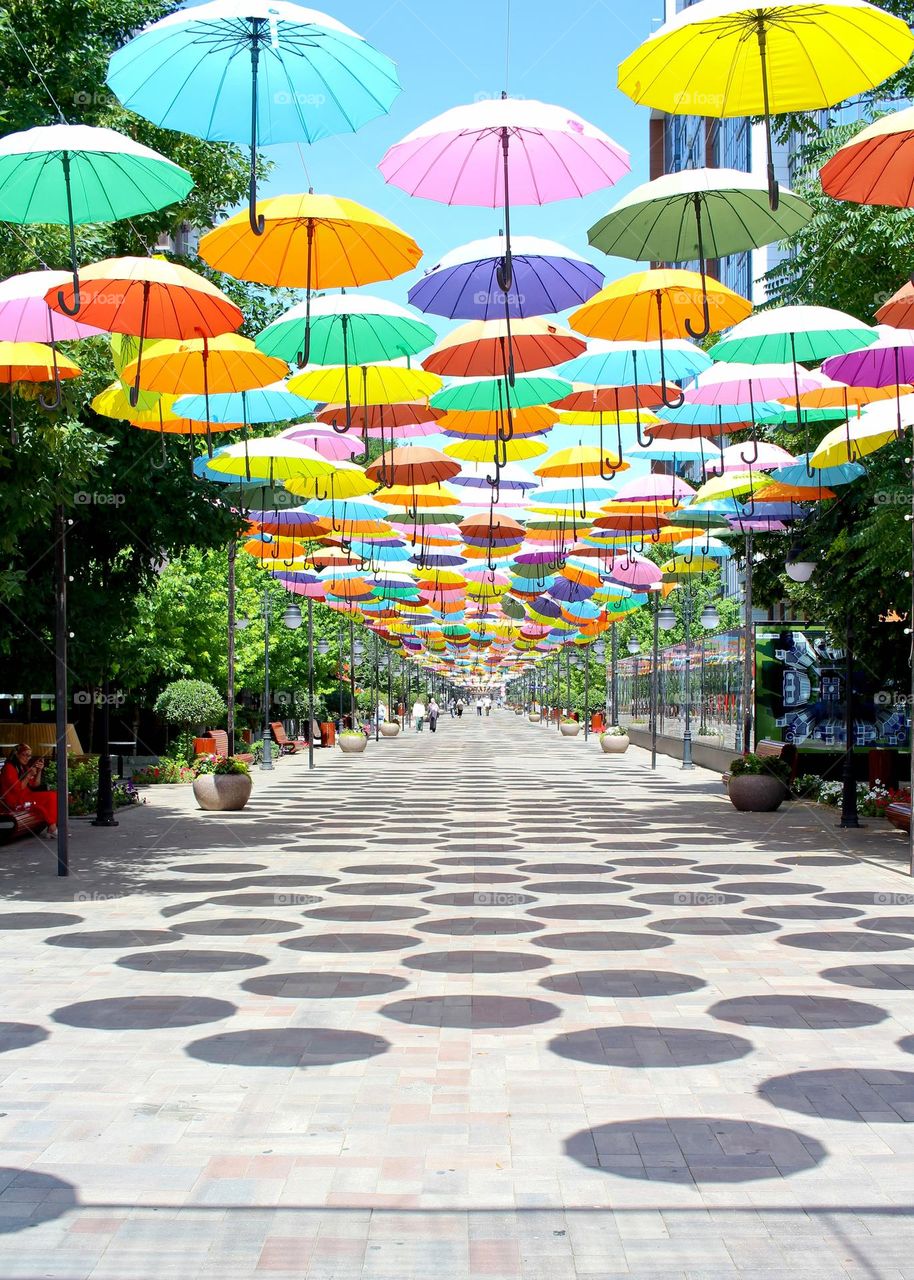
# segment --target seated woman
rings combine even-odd
[[[57,831],[57,798],[55,794],[42,790],[43,758],[31,761],[31,748],[26,743],[19,743],[10,754],[0,773],[0,802],[11,810],[36,809],[48,824],[48,835],[55,835]]]

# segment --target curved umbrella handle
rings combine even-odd
[[[54,377],[54,398],[47,401],[43,395],[38,395],[39,403],[43,409],[50,412],[59,408],[62,402],[62,387],[59,370],[56,344],[52,340],[51,347],[53,355]]]
[[[678,397],[670,399],[668,395],[668,389],[669,385],[664,378],[661,384],[661,398],[666,408],[675,410],[681,408],[685,402],[684,392],[678,388]]]
[[[642,425],[639,412],[636,418],[636,433],[638,445],[643,448],[649,447],[653,442],[654,437],[649,429],[642,429]]]
[[[74,304],[71,308],[67,302],[64,294],[62,290],[58,291],[57,299],[59,309],[67,315],[74,318],[79,312],[81,308],[81,299],[78,273],[74,264],[73,274]]]
[[[702,323],[700,328],[694,328],[689,317],[685,318],[685,328],[690,337],[697,341],[701,340],[708,336],[711,329],[707,289],[706,265],[703,241],[703,232],[701,215],[702,203],[701,193],[697,192],[693,195],[696,219],[698,258],[700,262],[702,291]]]
[[[759,454],[759,443],[757,435],[754,430],[750,438],[753,449],[752,457],[748,457],[741,449],[740,454],[740,458],[746,463],[750,470],[758,462]]]

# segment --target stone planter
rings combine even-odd
[[[208,811],[235,811],[243,809],[251,795],[252,781],[250,774],[203,774],[194,779],[192,786],[195,798],[201,809]]]
[[[623,735],[619,735],[601,734],[600,741],[601,750],[607,754],[622,754],[626,752],[630,744],[630,740],[627,734]]]
[[[580,730],[581,725],[577,722],[564,722],[560,724],[560,731],[562,735],[568,737],[577,736]]]
[[[530,723],[539,723],[542,718],[540,713],[534,712],[528,713],[528,719]]]
[[[386,738],[396,738],[400,732],[400,724],[396,721],[387,721],[381,723],[380,728],[381,735]]]
[[[358,734],[347,734],[345,733],[338,736],[337,743],[343,753],[348,754],[353,754],[365,752],[367,745],[367,739],[364,735]]]
[[[776,810],[787,797],[788,789],[781,780],[769,774],[744,774],[730,777],[727,787],[729,797],[736,810],[750,812],[768,812]]]

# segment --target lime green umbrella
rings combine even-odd
[[[775,242],[793,235],[812,218],[812,206],[788,190],[782,190],[777,211],[770,208],[767,183],[753,175],[733,169],[698,168],[668,174],[640,186],[626,196],[588,230],[589,243],[606,254],[641,261],[676,263],[699,261],[704,282],[707,259],[718,259]],[[704,327],[700,330],[685,322],[692,338],[704,338],[710,330],[706,294],[704,290]]]
[[[313,299],[310,304],[310,343],[308,359],[311,364],[349,366],[370,364],[414,355],[433,344],[436,336],[434,329],[409,310],[385,299],[361,294],[343,294]],[[301,303],[282,315],[261,332],[255,340],[257,347],[268,355],[277,356],[292,364],[300,364],[309,317],[308,303]]]
[[[535,376],[517,378],[506,399],[505,381],[500,378],[487,378],[470,381],[448,387],[432,396],[430,402],[433,408],[451,412],[495,412],[520,409],[552,403],[570,394],[573,389],[571,383],[555,377]]]
[[[74,289],[73,307],[65,305],[62,294],[57,296],[62,310],[73,316],[81,310],[74,225],[114,221],[151,212],[182,201],[193,186],[193,179],[185,170],[151,149],[111,129],[62,123],[10,134],[0,140],[0,221],[21,224],[46,223],[68,226]]]

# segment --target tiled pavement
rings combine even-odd
[[[1,1280],[413,1280],[616,1280],[782,1280],[914,1278],[914,899],[903,876],[849,855],[899,838],[868,833],[846,845],[829,814],[795,804],[772,816],[736,815],[713,776],[666,763],[653,775],[639,751],[619,759],[503,712],[374,745],[359,759],[323,752],[315,775],[286,760],[241,815],[203,815],[164,790],[109,832],[74,823],[74,876],[59,882],[35,841],[0,850],[3,1021],[0,1037],[0,1271]]]

